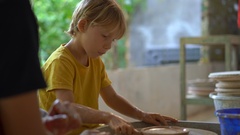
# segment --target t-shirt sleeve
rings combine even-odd
[[[46,91],[50,91],[56,89],[62,89],[73,90],[73,84],[74,72],[75,69],[74,68],[67,59],[61,58],[60,59],[56,59],[52,62],[50,66],[49,65],[45,71],[44,71],[46,76],[49,76],[46,78],[48,78],[47,82],[48,86]]]

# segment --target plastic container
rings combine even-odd
[[[240,108],[240,97],[238,96],[226,96],[218,95],[218,93],[217,92],[213,92],[209,94],[209,97],[213,99],[214,100],[214,104],[215,110],[218,110],[228,108]]]
[[[240,133],[240,108],[228,108],[226,109],[222,109],[215,111],[215,113],[219,120],[220,124],[221,131],[221,135],[239,135]]]

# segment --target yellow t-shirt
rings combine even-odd
[[[87,67],[82,65],[78,62],[76,60],[69,50],[62,45],[55,51],[54,51],[43,66],[42,68],[43,74],[48,85],[46,89],[42,89],[38,90],[39,103],[41,108],[45,110],[49,110],[52,104],[56,98],[55,94],[54,89],[64,89],[71,90],[74,95],[74,102],[83,105],[96,109],[98,109],[98,101],[100,89],[108,86],[112,83],[109,79],[105,70],[105,66],[100,58],[89,58],[89,66]],[[83,125],[80,129],[73,132],[68,135],[77,135],[84,130],[89,128],[96,127],[96,125]]]

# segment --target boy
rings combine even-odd
[[[68,101],[76,104],[76,108],[87,108],[88,111],[78,111],[81,115],[85,114],[86,118],[82,123],[102,123],[110,125],[117,133],[128,134],[134,134],[139,132],[131,126],[131,125],[121,118],[110,113],[99,111],[93,115],[92,111],[96,111],[98,108],[98,97],[100,95],[107,105],[119,112],[127,116],[153,124],[158,125],[162,123],[166,125],[166,120],[175,122],[178,121],[170,117],[162,116],[156,113],[148,113],[143,111],[132,105],[126,100],[115,92],[108,77],[103,63],[100,56],[104,54],[109,50],[116,40],[121,38],[124,34],[126,30],[126,26],[123,13],[119,6],[115,0],[82,0],[77,6],[73,14],[71,23],[67,33],[71,36],[71,40],[67,43],[62,45],[56,50],[55,50],[42,67],[45,78],[48,84],[48,88],[39,90],[39,95],[40,105],[43,109],[47,110],[52,102],[57,98],[63,101]],[[86,125],[71,135],[77,134],[88,128],[93,128],[97,125]]]

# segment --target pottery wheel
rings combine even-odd
[[[191,128],[186,128],[190,130],[189,135],[216,135],[218,134],[211,131],[199,129]]]

